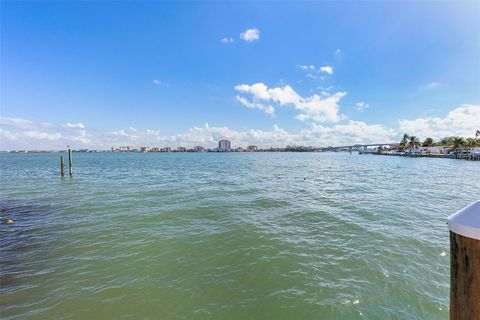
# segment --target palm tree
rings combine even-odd
[[[407,146],[409,138],[409,135],[406,133],[404,133],[403,137],[399,145],[399,149],[402,150]]]
[[[410,148],[411,148],[415,149],[417,145],[418,146],[420,144],[419,139],[415,136],[410,136],[409,144]]]
[[[422,146],[425,147],[429,147],[433,145],[434,143],[433,139],[431,138],[426,138],[423,143]]]
[[[463,137],[453,137],[452,141],[453,143],[453,148],[456,149],[461,147],[465,145],[465,141]]]
[[[475,147],[477,144],[477,139],[473,138],[467,138],[465,142],[465,145],[468,147]]]
[[[448,146],[448,145],[452,145],[453,143],[453,137],[445,137],[443,138],[439,141],[440,146],[441,145]]]

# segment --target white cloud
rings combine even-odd
[[[303,100],[303,102],[295,107],[303,112],[296,117],[296,118],[301,121],[311,120],[319,122],[336,122],[341,120],[345,118],[343,115],[339,114],[339,103],[342,97],[346,96],[346,92],[339,92],[322,98],[318,95],[314,95]]]
[[[84,124],[80,123],[73,124],[68,122],[66,124],[62,125],[64,128],[84,129],[85,128]]]
[[[315,66],[313,65],[297,65],[297,67],[298,67],[304,71],[313,71],[315,70]]]
[[[335,122],[345,118],[337,112],[340,110],[338,104],[341,98],[347,94],[344,92],[338,92],[332,95],[325,92],[327,96],[321,97],[318,95],[314,95],[305,98],[300,96],[291,86],[287,85],[283,87],[269,88],[264,83],[257,83],[251,85],[243,84],[235,86],[235,90],[241,93],[253,95],[252,96],[254,102],[263,101],[276,103],[281,106],[292,105],[301,112],[296,118],[301,121],[311,120],[321,122],[330,121]]]
[[[10,131],[9,130],[5,130],[1,128],[0,129],[0,137],[1,137],[6,140],[12,141],[17,140],[17,136]],[[0,139],[0,143],[2,140],[3,139]]]
[[[334,74],[333,73],[333,67],[331,66],[323,66],[319,68],[319,71],[322,72],[326,73],[330,75]]]
[[[248,29],[240,34],[240,38],[245,41],[250,42],[254,41],[259,40],[260,36],[260,32],[259,29],[255,28],[251,28],[253,29]]]
[[[80,130],[76,135],[70,136],[66,136],[65,139],[70,141],[79,143],[83,145],[89,144],[91,141],[91,140],[88,135],[86,130]]]
[[[53,133],[48,132],[44,132],[33,130],[31,131],[24,131],[22,134],[23,137],[32,139],[37,140],[46,140],[55,141],[61,139],[62,135],[58,132],[51,132]]]
[[[85,148],[108,149],[113,146],[132,145],[137,148],[143,145],[163,147],[168,146],[175,147],[180,145],[190,147],[201,145],[212,148],[216,146],[218,140],[225,138],[230,139],[234,145],[243,146],[254,144],[263,147],[273,146],[278,147],[289,145],[335,146],[359,143],[388,143],[398,141],[404,132],[417,136],[422,139],[429,137],[437,138],[454,135],[465,136],[474,136],[480,122],[480,105],[464,105],[450,111],[444,118],[439,117],[421,118],[410,120],[400,120],[398,128],[391,128],[378,124],[369,124],[365,122],[351,120],[345,123],[336,123],[330,126],[313,122],[307,123],[303,129],[296,132],[289,132],[275,124],[270,130],[258,130],[254,129],[236,130],[226,127],[205,125],[197,127],[193,127],[182,133],[171,135],[163,135],[160,131],[148,129],[144,130],[131,127],[110,132],[105,132],[75,128],[70,128],[60,125],[49,123],[39,123],[23,119],[0,117],[0,150],[25,149],[63,150],[68,144],[74,148]],[[270,89],[258,83],[254,90],[258,93],[270,96],[269,101],[279,103],[290,103],[296,99],[305,100],[291,89],[279,88]],[[250,92],[252,86],[239,86],[243,92]],[[303,112],[301,117],[307,120],[311,114]],[[314,105],[315,99],[311,99]]]
[[[335,51],[336,56],[337,55],[340,55],[342,53],[341,49],[337,48]]]
[[[155,79],[151,81],[153,82],[152,83],[157,86],[166,87],[170,86],[169,85],[167,82],[156,79]]]
[[[331,66],[326,66],[320,67],[318,68],[313,65],[297,65],[298,69],[299,68],[306,73],[306,77],[315,80],[324,80],[324,77],[315,75],[311,72],[316,72],[320,73],[321,72],[326,73],[330,75],[333,74],[333,67]]]
[[[422,85],[418,88],[420,91],[424,91],[433,90],[438,88],[441,87],[442,84],[439,82],[434,81],[427,84]]]
[[[221,42],[226,44],[231,43],[235,42],[234,41],[234,39],[230,37],[225,37],[220,39]]]
[[[113,146],[130,145],[138,148],[143,145],[160,147],[169,146],[174,147],[179,145],[190,147],[197,145],[213,148],[221,138],[229,138],[236,146],[244,146],[253,144],[264,147],[280,147],[288,145],[308,145],[317,146],[340,145],[353,143],[381,141],[383,143],[392,139],[393,131],[380,125],[369,125],[363,122],[349,121],[351,122],[328,127],[312,123],[308,124],[304,129],[297,132],[289,132],[275,124],[270,130],[247,129],[243,130],[236,130],[225,127],[211,126],[207,123],[199,127],[193,127],[182,133],[171,135],[163,135],[157,130],[144,130],[131,127],[110,132],[90,131],[66,128],[60,125],[51,124],[51,130],[26,130],[13,126],[6,128],[0,128],[0,149],[26,149],[63,150],[68,144],[74,148],[86,148],[109,149]],[[43,128],[42,124],[32,123],[34,127]]]
[[[1,126],[0,133],[0,148],[4,150],[7,149],[64,149],[67,145],[75,143],[80,148],[87,144],[91,143],[90,136],[85,129],[85,125],[81,123],[68,123],[59,125],[50,123],[39,123],[28,120],[15,118],[0,117],[0,122]]]
[[[355,121],[351,120],[345,124],[337,124],[331,127],[327,127],[316,124],[311,124],[309,129],[303,131],[309,135],[308,140],[317,140],[322,142],[321,145],[326,146],[330,145],[335,146],[354,144],[359,143],[388,143],[396,141],[396,130],[377,124],[371,125],[361,121]]]
[[[362,111],[368,108],[369,108],[369,104],[362,101],[358,102],[355,103],[356,108],[358,111]]]
[[[268,114],[273,115],[274,115],[275,111],[274,107],[270,105],[266,105],[259,103],[253,103],[249,101],[245,98],[238,95],[237,94],[236,98],[241,104],[248,108],[254,109],[258,109],[263,111]]]
[[[369,125],[363,122],[350,121],[349,123],[327,127],[315,124],[310,124],[306,128],[295,133],[289,132],[277,125],[273,125],[272,130],[263,130],[249,129],[240,131],[231,129],[227,127],[219,127],[211,126],[207,123],[200,127],[194,127],[189,129],[183,133],[170,136],[163,136],[157,132],[145,130],[138,130],[131,128],[122,131],[115,145],[130,145],[169,146],[173,147],[181,145],[189,147],[200,145],[214,148],[217,144],[218,140],[226,138],[231,140],[233,145],[242,146],[246,146],[250,144],[254,144],[262,147],[283,147],[287,145],[309,145],[313,146],[344,145],[356,143],[386,143],[396,141],[394,136],[394,130],[386,128],[380,125]]]
[[[331,91],[331,90],[335,88],[332,86],[325,87],[319,86],[316,88],[323,91]]]
[[[435,117],[427,117],[410,120],[399,120],[399,126],[400,132],[404,132],[424,138],[429,137],[436,139],[448,136],[459,136],[470,137],[474,136],[476,130],[480,129],[480,105],[465,104],[449,112],[445,118]]]
[[[0,125],[5,126],[14,126],[20,128],[26,129],[34,127],[34,122],[27,120],[18,118],[4,117],[0,117]]]

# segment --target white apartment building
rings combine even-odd
[[[231,142],[228,140],[220,140],[218,144],[218,150],[221,151],[229,151],[231,148]]]

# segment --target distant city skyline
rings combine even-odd
[[[160,147],[176,146],[216,148],[219,140],[227,139],[237,146],[282,147],[289,145],[329,146],[362,143],[386,143],[398,141],[404,132],[423,138],[438,138],[454,135],[473,137],[480,126],[480,4],[476,2],[349,3],[341,2],[264,3],[242,2],[226,3],[100,2],[2,2],[1,19],[0,150],[25,149],[64,149],[68,144],[76,149],[105,149],[125,145]]]

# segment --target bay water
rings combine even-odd
[[[449,293],[449,236],[446,219],[449,215],[480,198],[480,163],[460,160],[393,157],[340,153],[73,153],[74,176],[61,178],[59,164],[60,153],[46,154],[0,154],[1,217],[15,219],[15,224],[0,224],[0,318],[5,319],[448,319]]]

